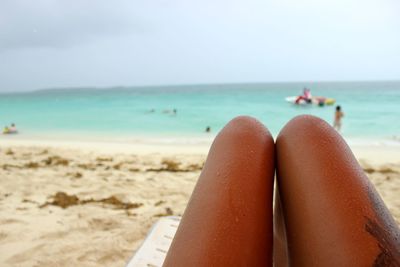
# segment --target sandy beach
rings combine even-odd
[[[152,224],[162,216],[182,214],[204,163],[210,144],[196,145],[159,145],[107,144],[68,142],[42,142],[31,140],[4,140],[0,141],[0,215],[0,266],[124,266],[140,245]],[[353,151],[395,218],[400,224],[400,149],[393,147],[354,147]]]
[[[226,266],[239,265],[260,266],[268,264],[302,266],[400,266],[400,227],[400,68],[400,1],[223,1],[26,1],[0,0],[0,267],[126,267],[130,263],[152,267],[161,264],[169,251],[166,267],[199,265]],[[203,175],[174,243],[170,246],[194,189],[203,170]],[[363,173],[374,186],[393,216],[394,222]],[[208,163],[207,156],[214,140],[216,144]],[[347,143],[361,167],[355,161],[343,141]]]

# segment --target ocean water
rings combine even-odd
[[[69,139],[84,138],[100,138],[104,140],[132,140],[137,137],[153,137],[178,138],[195,137],[200,138],[214,135],[232,118],[239,115],[248,115],[256,117],[264,123],[275,136],[290,119],[301,114],[310,114],[320,117],[332,125],[335,105],[341,105],[344,113],[342,134],[345,138],[356,139],[378,139],[399,142],[400,132],[400,82],[325,82],[323,83],[288,83],[205,85],[154,87],[125,87],[100,89],[92,88],[83,88],[44,90],[25,93],[14,93],[0,94],[0,127],[15,122],[20,131],[18,138],[27,137],[43,138],[60,137]],[[336,98],[336,104],[332,106],[296,106],[285,101],[285,97],[300,94],[305,86],[309,87],[313,95]],[[207,126],[211,127],[211,135],[204,132]],[[176,115],[165,111],[177,110]]]

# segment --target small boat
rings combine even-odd
[[[328,105],[332,105],[335,103],[335,99],[331,98],[323,97],[320,96],[312,97],[310,102],[309,100],[309,102],[304,99],[300,99],[297,103],[296,101],[298,98],[298,96],[288,96],[290,97],[286,97],[285,100],[290,103],[298,105],[308,105],[312,104],[321,106]]]

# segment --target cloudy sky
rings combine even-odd
[[[400,2],[396,0],[245,0],[206,0],[198,1],[176,0],[33,0],[0,0],[0,91],[23,91],[43,88],[89,86],[119,86],[180,84],[288,81],[358,80],[400,80]]]

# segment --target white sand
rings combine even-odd
[[[73,142],[22,140],[2,139],[0,143],[0,266],[123,266],[138,247],[153,223],[161,216],[173,214],[178,215],[182,214],[192,191],[209,148],[209,144],[196,145],[140,144]],[[369,176],[398,222],[400,221],[400,150],[389,147],[354,147],[355,154],[369,173]],[[53,201],[56,192],[65,192],[68,196],[59,194],[59,202],[54,204],[61,205],[63,200],[75,204],[64,209],[59,206],[47,204]]]

